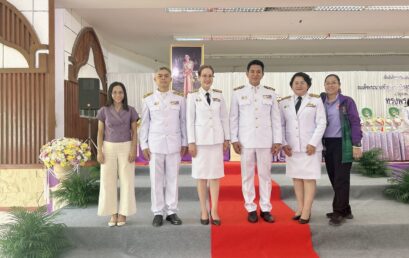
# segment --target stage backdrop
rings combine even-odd
[[[395,106],[399,108],[406,106],[406,102],[409,97],[409,72],[378,72],[356,71],[354,72],[336,72],[339,76],[341,80],[341,88],[343,93],[354,98],[360,110],[365,107],[372,109],[374,116],[388,117],[388,111],[389,107]],[[154,74],[150,73],[134,74],[116,74],[108,74],[108,82],[119,81],[123,82],[127,88],[128,94],[129,104],[134,106],[139,113],[141,110],[141,106],[142,98],[145,93],[153,91],[156,87],[153,80]],[[235,87],[245,84],[247,80],[245,73],[215,73],[213,87],[222,90],[227,104],[229,105],[232,92]],[[291,77],[294,73],[265,73],[262,84],[274,87],[278,96],[284,97],[292,93],[289,84]],[[324,80],[326,76],[333,72],[307,72],[312,78],[312,86],[308,92],[318,94],[324,90]]]

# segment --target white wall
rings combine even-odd
[[[42,44],[48,44],[49,40],[49,20],[48,7],[48,0],[9,0],[8,2],[13,5],[25,16],[28,21],[34,28],[39,39]],[[14,49],[4,45],[0,43],[0,68],[28,68],[28,65],[27,61],[21,53]]]

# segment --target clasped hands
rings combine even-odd
[[[307,155],[313,155],[315,152],[316,151],[316,147],[312,145],[308,144],[306,147],[306,151]],[[284,147],[283,145],[283,150],[286,155],[290,157],[291,157],[293,152],[292,153],[292,149],[291,146],[287,145],[285,145]]]
[[[196,157],[197,153],[197,147],[195,143],[189,143],[188,147],[188,151],[189,153],[192,157]],[[223,152],[224,152],[229,148],[230,144],[229,140],[225,140],[223,144]]]
[[[271,148],[271,152],[273,155],[277,155],[280,152],[281,148],[281,144],[277,143],[275,143]],[[241,154],[242,147],[241,143],[237,141],[237,142],[232,143],[233,148],[234,150],[237,154]]]

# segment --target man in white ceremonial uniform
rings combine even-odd
[[[143,101],[142,115],[142,119],[140,131],[140,143],[145,159],[149,160],[151,187],[151,200],[152,204],[151,209],[154,214],[153,226],[158,227],[163,224],[163,216],[166,215],[166,220],[175,225],[183,224],[181,220],[177,215],[178,193],[178,175],[181,159],[187,150],[186,119],[186,105],[185,98],[180,94],[174,91],[170,91],[169,87],[171,80],[171,70],[165,67],[161,67],[157,72],[154,79],[158,87],[155,92],[146,94]]]
[[[249,80],[248,84],[235,88],[232,97],[230,115],[231,141],[235,152],[242,155],[241,156],[242,190],[245,202],[245,207],[248,212],[248,222],[253,223],[258,221],[257,211],[257,206],[254,202],[255,196],[254,176],[255,166],[257,164],[259,182],[260,202],[260,215],[266,222],[273,223],[275,218],[270,214],[272,207],[270,200],[272,183],[271,180],[271,169],[272,155],[276,155],[280,149],[282,139],[281,124],[281,120],[275,93],[273,88],[260,85],[260,82],[264,74],[264,64],[258,60],[253,60],[247,66],[247,76]]]

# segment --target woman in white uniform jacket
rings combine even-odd
[[[206,226],[209,222],[209,217],[208,210],[206,206],[207,186],[209,180],[211,203],[211,218],[212,224],[217,225],[221,224],[218,212],[219,178],[224,176],[223,152],[229,147],[229,119],[224,99],[220,90],[210,89],[213,82],[214,69],[208,65],[202,65],[198,71],[201,87],[199,90],[189,93],[187,99],[187,131],[189,147],[189,152],[192,156],[192,177],[198,180],[197,188],[200,202],[201,212],[200,223]]]
[[[322,149],[322,137],[326,128],[326,117],[325,110],[320,95],[306,94],[311,85],[311,79],[306,73],[297,73],[291,78],[290,86],[295,94],[281,99],[279,104],[282,118],[283,144],[283,149],[286,155],[286,176],[293,178],[294,189],[297,201],[297,210],[293,219],[298,220],[302,224],[308,223],[311,215],[311,210],[316,188],[316,179],[320,178],[321,173]]]

